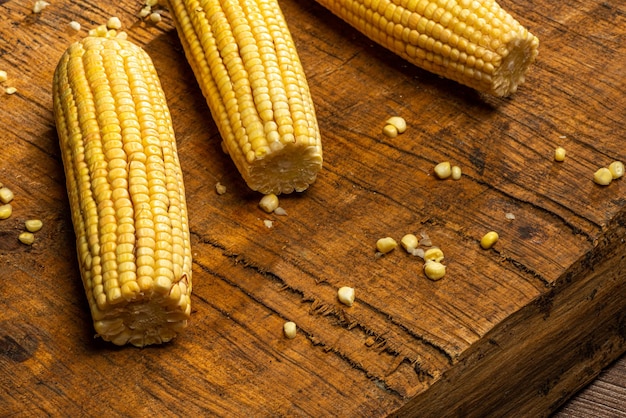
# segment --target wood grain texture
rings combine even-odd
[[[623,125],[626,121],[626,8],[620,1],[500,2],[541,40],[540,56],[520,90],[510,99],[490,98],[410,66],[349,28],[313,1],[280,1],[310,83],[323,137],[325,166],[316,183],[305,193],[280,197],[288,216],[267,215],[256,207],[260,196],[247,189],[228,157],[221,152],[219,135],[190,70],[166,11],[157,26],[136,19],[141,3],[124,0],[115,3],[59,0],[35,16],[30,1],[0,1],[0,68],[6,70],[16,95],[0,94],[2,136],[0,180],[15,192],[13,217],[0,223],[0,388],[0,404],[5,415],[130,416],[404,416],[549,415],[626,350],[626,204],[624,179],[602,188],[591,181],[594,170],[615,160],[626,160]],[[80,280],[61,160],[52,113],[51,82],[56,62],[66,47],[80,36],[65,29],[75,19],[87,30],[111,16],[120,17],[131,40],[144,47],[155,62],[172,114],[187,193],[194,260],[193,315],[187,332],[171,344],[143,349],[117,348],[93,338],[91,321]],[[436,283],[423,277],[420,260],[399,250],[376,258],[375,240],[388,235],[399,239],[407,232],[426,233],[445,252],[448,274]],[[436,180],[431,168],[444,159],[462,167],[464,175],[458,182]],[[17,242],[24,220],[37,217],[45,223],[31,248]],[[382,123],[391,114],[403,115],[410,129],[393,140],[382,135]],[[337,302],[336,289],[344,284],[356,287],[357,301],[350,309]],[[477,242],[488,230],[498,230],[501,240],[487,252]],[[297,339],[285,340],[280,333],[285,320],[293,320],[300,327]],[[556,145],[567,148],[568,160],[558,164],[551,159]],[[227,187],[226,195],[215,194],[214,185],[218,181]]]

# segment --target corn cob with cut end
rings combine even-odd
[[[322,165],[322,147],[318,125],[307,81],[292,38],[277,0],[240,0],[236,1],[200,0],[169,0],[168,5],[187,58],[206,99],[223,141],[223,146],[250,188],[266,194],[288,193],[305,190],[315,179]]]
[[[516,91],[519,84],[524,82],[525,73],[538,54],[539,40],[533,35],[493,0],[316,0],[322,5],[375,42],[383,46],[419,67],[478,90],[497,96],[507,96]]]
[[[190,302],[192,271],[190,241],[183,181],[170,114],[157,74],[149,57],[141,48],[123,39],[115,37],[112,31],[104,36],[89,36],[71,45],[62,56],[54,74],[53,87],[53,106],[64,166],[80,270],[96,333],[105,340],[121,345],[128,343],[138,346],[168,342],[185,327],[190,316]]]

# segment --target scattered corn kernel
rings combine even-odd
[[[3,82],[7,80],[7,75],[6,71],[2,70],[0,70],[0,82]]]
[[[26,245],[32,245],[34,241],[35,238],[33,233],[29,232],[22,232],[18,237],[19,241]]]
[[[7,87],[5,90],[6,93],[10,95],[11,95],[17,92],[17,90],[16,88],[11,86],[12,87]]]
[[[281,207],[277,207],[274,211],[274,214],[281,216],[286,216],[287,214],[286,210],[285,209]]]
[[[398,134],[401,134],[405,132],[407,127],[405,119],[399,116],[391,116],[386,122],[387,125],[391,125],[395,127],[397,131]]]
[[[505,214],[505,218],[509,220],[514,220],[516,218],[514,214],[509,212]]]
[[[442,162],[436,165],[434,169],[435,173],[436,174],[438,178],[443,179],[450,177],[451,173],[451,165],[450,163],[446,161],[447,162]]]
[[[158,5],[159,4],[159,0],[146,0],[145,3],[146,6],[149,7],[153,7]]]
[[[273,227],[273,221],[271,220],[266,219],[264,220],[263,221],[264,225],[269,229]]]
[[[402,247],[408,252],[411,253],[418,247],[419,243],[417,237],[413,234],[407,234],[402,237],[401,242]]]
[[[613,179],[613,176],[611,172],[608,168],[604,167],[602,167],[595,172],[593,178],[595,183],[605,186],[610,184]]]
[[[612,175],[613,179],[616,179],[621,178],[624,174],[625,169],[624,164],[620,161],[615,161],[610,164],[608,168]]]
[[[560,146],[555,149],[554,160],[558,162],[561,162],[565,160],[566,155],[566,151],[562,146],[561,148]]]
[[[377,250],[381,253],[385,254],[391,251],[397,247],[397,243],[393,238],[389,237],[384,237],[386,238],[381,238],[377,241],[376,246]]]
[[[0,202],[4,203],[4,204],[8,203],[12,201],[14,197],[14,192],[13,194],[12,190],[7,187],[1,187],[0,190]]]
[[[297,327],[295,323],[291,321],[288,321],[284,323],[283,327],[283,331],[286,338],[291,339],[295,338],[297,333]]]
[[[483,236],[480,241],[480,244],[483,249],[488,249],[490,248],[498,241],[499,237],[498,233],[494,231],[490,231]]]
[[[81,30],[81,25],[79,22],[75,21],[71,21],[69,24],[70,29],[71,29],[77,32]]]
[[[11,204],[7,203],[8,204],[0,205],[0,219],[6,219],[10,217],[12,213],[12,208]]]
[[[340,302],[348,306],[352,306],[355,300],[355,292],[354,288],[345,286],[344,287],[340,287],[338,290],[338,298]]]
[[[460,179],[462,175],[462,171],[460,167],[458,166],[452,166],[451,169],[451,178],[454,180],[458,180]]]
[[[145,7],[143,7],[138,14],[138,17],[143,18],[147,17],[148,16],[152,13],[151,8],[152,7],[147,6]]]
[[[263,210],[268,213],[272,213],[279,205],[279,201],[278,197],[274,194],[268,194],[263,196],[259,202],[259,207]]]
[[[39,13],[48,6],[51,4],[47,2],[42,0],[38,0],[34,2],[33,9],[32,8],[33,13]]]
[[[219,182],[218,181],[215,185],[216,194],[221,195],[225,194],[227,190],[226,186],[223,185]]]
[[[398,133],[398,129],[393,125],[389,124],[386,124],[383,128],[383,134],[386,136],[390,138],[394,138],[397,137]]]
[[[446,270],[446,266],[437,261],[429,260],[424,265],[424,271],[427,277],[432,280],[438,280],[444,277]]]
[[[26,220],[25,223],[25,227],[27,231],[32,233],[37,232],[42,228],[43,224],[41,220],[36,219],[32,219],[30,220]]]
[[[428,262],[429,261],[441,262],[444,258],[444,256],[443,251],[439,248],[434,247],[429,249],[424,252],[424,260]]]
[[[117,17],[113,16],[108,19],[106,26],[109,29],[119,30],[122,26],[121,20]]]
[[[162,19],[160,13],[154,12],[153,12],[149,15],[149,19],[154,23],[159,23]]]

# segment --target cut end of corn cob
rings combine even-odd
[[[304,190],[314,181],[322,165],[322,144],[313,104],[305,75],[292,38],[282,13],[276,0],[263,0],[223,2],[215,0],[169,0],[169,9],[187,58],[206,99],[223,141],[225,148],[249,187],[265,194],[278,194]]]
[[[186,326],[191,312],[190,299],[192,284],[190,240],[183,180],[170,115],[158,77],[150,58],[141,48],[117,36],[115,32],[104,30],[71,45],[62,56],[54,74],[53,99],[55,118],[63,160],[80,270],[97,335],[118,345],[130,344],[142,346],[170,341]]]
[[[539,40],[493,0],[382,0],[378,1],[364,0],[316,0],[322,5],[374,41],[419,67],[483,92],[498,96],[507,96],[515,92],[524,79],[529,66],[534,62],[538,53]]]

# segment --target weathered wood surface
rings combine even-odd
[[[626,121],[626,8],[620,1],[500,2],[541,39],[540,57],[517,94],[508,100],[486,97],[410,66],[350,29],[312,1],[281,1],[308,76],[324,140],[325,166],[316,183],[305,193],[281,198],[288,217],[268,216],[256,207],[260,196],[247,189],[220,148],[220,138],[184,58],[167,12],[158,26],[137,21],[140,2],[55,1],[39,15],[31,14],[32,1],[0,1],[0,62],[17,94],[0,94],[0,180],[15,192],[13,217],[0,223],[0,403],[3,415],[128,416],[226,415],[255,416],[420,416],[549,415],[626,350],[625,180],[601,188],[590,181],[594,170],[616,159],[626,160],[624,125]],[[63,172],[52,114],[50,86],[54,67],[63,50],[79,36],[65,29],[75,19],[87,30],[111,16],[119,16],[132,40],[145,47],[155,62],[172,112],[187,189],[194,259],[193,319],[186,333],[170,345],[142,349],[116,348],[95,339],[78,273]],[[423,278],[419,260],[399,250],[377,259],[373,245],[380,236],[400,237],[407,232],[426,233],[445,251],[448,275],[436,283]],[[459,165],[465,173],[460,181],[437,181],[432,174],[434,164],[445,159]],[[410,129],[394,140],[381,136],[382,122],[393,113],[406,117]],[[37,217],[45,222],[32,248],[16,241],[24,220]],[[349,309],[336,302],[336,289],[344,284],[356,287],[358,301]],[[492,228],[502,237],[491,251],[481,250],[476,241]],[[281,334],[283,321],[294,320],[299,326],[298,338],[286,341]],[[568,149],[567,161],[556,164],[551,157],[558,144]],[[219,180],[229,191],[217,196],[213,187]],[[262,220],[273,219],[274,227],[268,230]]]

